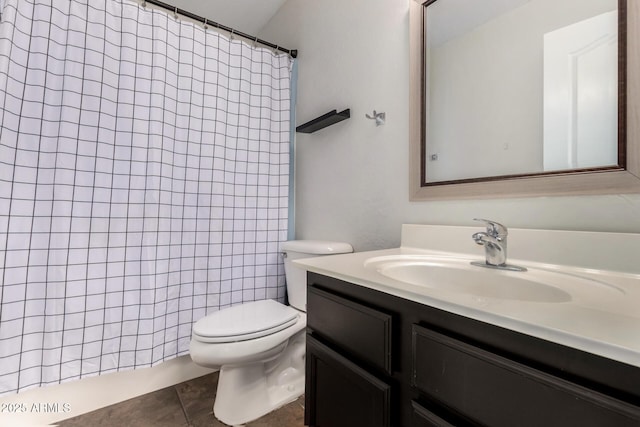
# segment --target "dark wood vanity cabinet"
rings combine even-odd
[[[465,426],[546,426],[640,427],[640,368],[481,322],[336,279],[308,272],[307,337],[307,367],[305,403],[305,424],[318,427],[397,426],[434,427]]]
[[[306,387],[305,394],[306,402],[305,423],[312,426],[349,427],[360,425],[375,427],[390,427],[391,385],[387,382],[391,369],[391,354],[392,318],[388,314],[312,286],[307,292],[307,307],[314,307],[313,314],[307,317]]]

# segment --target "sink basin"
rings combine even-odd
[[[532,268],[524,272],[518,272],[484,268],[472,265],[468,259],[443,257],[402,255],[371,258],[365,262],[365,268],[374,269],[380,274],[391,279],[412,285],[451,292],[468,294],[477,297],[531,302],[558,303],[571,301],[576,294],[588,288],[589,291],[620,292],[619,289],[598,281],[568,274],[540,269]]]

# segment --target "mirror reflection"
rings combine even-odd
[[[425,4],[424,89],[424,180],[425,184],[514,176],[624,167],[624,132],[619,136],[619,79],[620,59],[618,43],[618,0],[434,0]]]

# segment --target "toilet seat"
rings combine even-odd
[[[285,329],[293,325],[298,321],[299,313],[294,309],[272,300],[261,300],[241,304],[215,312],[197,321],[193,328],[194,339],[207,343],[225,343],[243,341],[266,336]]]

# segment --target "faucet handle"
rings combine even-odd
[[[508,232],[507,227],[497,222],[490,220],[478,218],[474,218],[474,220],[482,222],[486,224],[487,234],[497,238],[503,238],[507,236]]]

